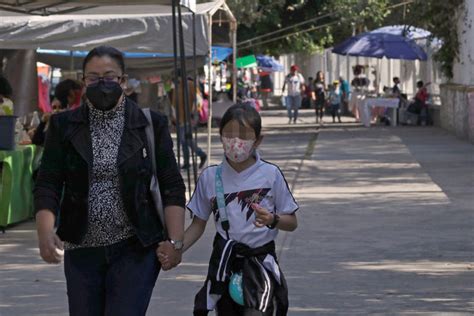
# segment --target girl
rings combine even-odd
[[[332,85],[329,85],[329,104],[331,112],[333,123],[335,123],[335,119],[337,115],[338,121],[340,124],[341,122],[340,109],[341,98],[341,94],[340,90],[338,86],[339,85],[339,81],[335,80]]]
[[[192,223],[186,230],[184,240],[184,251],[192,246],[203,234],[209,216],[213,213],[217,232],[213,245],[206,282],[195,298],[194,315],[207,315],[210,310],[216,309],[218,315],[272,315],[275,308],[278,315],[286,315],[288,307],[287,289],[284,277],[278,265],[275,253],[275,239],[279,230],[292,231],[297,227],[296,213],[298,206],[290,191],[282,173],[277,166],[262,160],[256,150],[262,141],[261,130],[261,119],[257,111],[249,104],[236,104],[229,108],[223,116],[220,126],[220,134],[225,153],[222,163],[206,168],[200,177],[195,191],[187,207],[195,215]],[[243,298],[239,305],[231,298],[228,288],[229,280],[233,273],[242,272]],[[160,261],[165,269],[168,264],[167,257],[158,248]]]

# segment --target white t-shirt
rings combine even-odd
[[[275,239],[278,233],[278,229],[270,229],[266,227],[259,228],[254,225],[255,215],[249,204],[256,203],[270,211],[279,214],[292,214],[298,210],[298,206],[281,171],[277,166],[261,160],[258,154],[256,163],[245,170],[239,173],[232,168],[225,158],[222,164],[222,180],[224,184],[224,191],[227,214],[230,226],[229,235],[231,239],[245,244],[253,248],[261,246]],[[216,164],[205,169],[200,176],[196,188],[190,201],[187,206],[190,211],[201,219],[207,221],[212,213],[214,214],[216,229],[222,237],[227,238],[221,224],[220,217],[217,211],[217,205],[215,185]]]
[[[288,87],[288,95],[291,96],[296,96],[301,95],[301,88],[305,81],[303,77],[300,73],[296,73],[293,75],[290,74],[286,76],[285,80]]]

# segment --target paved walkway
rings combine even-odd
[[[263,113],[266,136],[261,148],[263,157],[280,165],[300,204],[298,231],[280,234],[278,241],[278,254],[290,288],[290,315],[474,315],[474,147],[436,128],[393,128],[377,127],[369,129],[359,127],[349,119],[343,124],[327,124],[318,131],[311,111],[303,112],[299,124],[288,127],[284,111],[271,111]],[[0,240],[0,315],[67,315],[66,291],[62,267],[43,264],[38,258],[33,222],[12,226]],[[161,274],[147,315],[190,315],[194,294],[202,284],[206,271],[214,229],[211,223],[202,239],[185,255],[183,264],[173,271]],[[212,139],[216,149],[210,160],[216,162],[222,154],[215,134]]]

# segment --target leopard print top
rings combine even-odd
[[[119,148],[125,123],[125,97],[122,103],[114,109],[110,111],[101,111],[89,104],[89,118],[93,157],[93,163],[92,178],[90,179],[89,200],[89,209],[88,228],[83,242],[79,245],[68,243],[65,244],[65,249],[105,246],[113,244],[128,238],[134,235],[133,229],[125,213],[123,202],[120,192],[117,161]]]

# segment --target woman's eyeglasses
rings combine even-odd
[[[119,82],[123,76],[111,75],[100,76],[96,75],[86,75],[85,77],[84,75],[84,80],[87,86],[93,86],[97,85],[100,81],[104,82],[106,84],[108,83]]]

